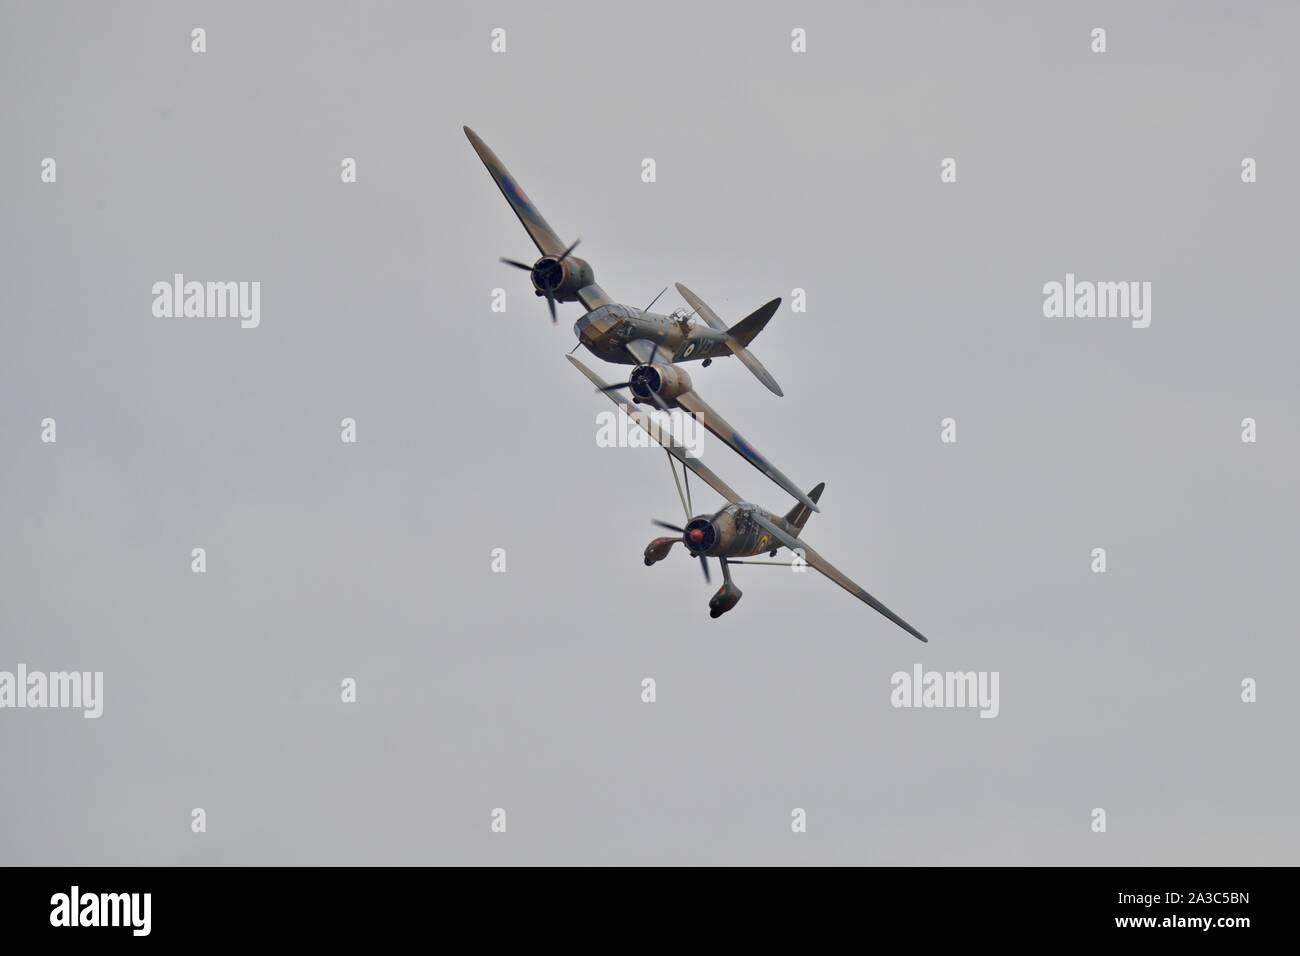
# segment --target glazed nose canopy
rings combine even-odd
[[[643,365],[635,368],[630,377],[630,389],[638,396],[642,398],[649,398],[651,394],[659,391],[662,384],[662,378],[658,370],[652,366]]]
[[[683,541],[692,553],[706,553],[715,546],[718,539],[717,530],[708,518],[695,518],[687,525],[683,535]]]
[[[576,334],[585,341],[594,341],[609,331],[613,324],[607,313],[603,311],[588,313],[578,320],[574,328]]]

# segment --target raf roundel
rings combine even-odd
[[[510,202],[518,207],[531,213],[533,212],[531,202],[508,174],[501,177],[502,188]]]

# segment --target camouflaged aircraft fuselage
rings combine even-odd
[[[681,312],[665,315],[646,312],[620,304],[607,304],[588,312],[575,323],[574,331],[580,343],[600,359],[617,364],[638,364],[640,360],[629,351],[628,344],[640,340],[657,344],[659,360],[674,363],[708,359],[730,355],[726,334],[707,327]]]
[[[666,557],[672,545],[681,542],[689,544],[692,556],[701,555],[732,559],[758,556],[778,550],[782,544],[773,540],[772,535],[752,517],[755,512],[796,538],[802,529],[755,504],[731,504],[716,515],[699,515],[689,520],[681,537],[657,537],[647,546],[645,554],[647,566]]]

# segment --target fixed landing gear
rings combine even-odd
[[[660,537],[651,541],[644,550],[644,562],[646,566],[650,566],[666,558],[673,544],[677,542],[678,538]]]
[[[735,607],[743,593],[739,588],[735,586],[732,580],[727,559],[723,556],[720,560],[724,577],[724,582],[722,586],[709,601],[710,617],[715,619]]]
[[[724,578],[723,584],[709,601],[710,617],[715,619],[735,607],[744,593],[733,583],[728,560],[721,556],[720,561]],[[644,549],[644,562],[646,566],[651,566],[667,557],[673,545],[682,539],[674,537],[660,537],[652,540]],[[707,557],[692,553],[691,557],[699,557],[702,561],[707,562]],[[706,565],[706,578],[708,577]]]

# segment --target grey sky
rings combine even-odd
[[[0,863],[485,863],[1293,864],[1298,860],[1295,545],[1300,538],[1296,306],[1298,9],[1293,3],[995,4],[563,4],[490,3],[30,4],[0,4],[4,283],[0,285],[0,669],[104,670],[105,714],[0,710]],[[819,576],[739,568],[740,606],[712,622],[698,566],[680,555],[645,569],[651,519],[681,517],[663,454],[595,447],[595,415],[609,407],[564,360],[580,308],[564,305],[558,327],[500,255],[532,259],[532,247],[460,130],[479,132],[614,298],[637,306],[682,280],[732,322],[773,296],[807,289],[808,312],[780,311],[752,347],[787,393],[778,400],[733,361],[689,370],[702,395],[798,483],[828,485],[806,539],[932,639],[922,646]],[[928,669],[1000,671],[1001,715],[891,708],[889,676],[919,661]],[[1043,318],[1041,286],[1069,272],[1087,279],[1153,282],[1153,324]],[[195,280],[260,280],[262,323],[152,317],[150,286],[178,271]],[[714,442],[704,458],[745,496],[783,512],[790,500]],[[358,159],[359,183],[338,182],[342,157]],[[489,54],[491,28],[508,30],[508,54]],[[508,834],[489,833],[491,808],[508,809]],[[358,678],[358,704],[339,702],[340,680]],[[1258,159],[1259,183],[1240,183],[1242,157]],[[489,573],[491,548],[507,548],[508,573]],[[1109,53],[1088,52],[1094,26],[1107,28]],[[358,420],[359,443],[339,442],[342,417]],[[1259,680],[1259,703],[1240,703],[1242,678]],[[944,156],[958,159],[957,184],[938,182]],[[208,573],[190,573],[191,548],[207,548]],[[808,833],[790,833],[791,808],[808,810]],[[1092,548],[1107,548],[1109,572],[1089,572]],[[58,419],[58,444],[39,442],[44,417]],[[495,286],[509,291],[505,316],[488,311]],[[1091,808],[1108,811],[1107,834],[1089,832]],[[1238,439],[1245,416],[1259,421],[1257,445]],[[808,30],[808,53],[789,52],[793,27]],[[939,420],[952,416],[959,442],[940,444]],[[658,681],[658,703],[640,703],[641,678]],[[194,26],[207,28],[208,53],[189,52]],[[190,833],[191,808],[207,810],[208,833]],[[58,160],[57,185],[38,179],[45,156]],[[639,181],[645,156],[657,159],[658,183]]]

